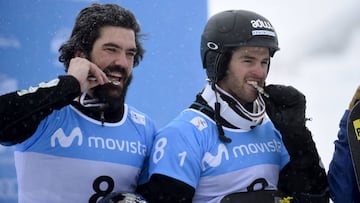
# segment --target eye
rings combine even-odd
[[[262,61],[262,64],[266,66],[270,65],[269,64],[269,60],[264,60],[266,61]]]
[[[132,52],[127,52],[127,55],[133,57],[137,54],[136,53],[135,51],[130,51]]]
[[[241,63],[245,63],[249,64],[253,63],[254,60],[247,58],[245,58],[241,60],[243,62]]]
[[[116,48],[108,47],[104,49],[107,51],[110,52],[116,52]]]

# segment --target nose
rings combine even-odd
[[[122,52],[118,54],[117,55],[114,60],[114,65],[120,66],[124,68],[131,68],[133,64],[133,60],[129,57],[125,54],[127,53]]]
[[[256,64],[253,69],[253,73],[259,78],[265,78],[267,77],[268,69],[268,65],[266,64],[260,63],[256,63]]]

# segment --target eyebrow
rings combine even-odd
[[[255,59],[257,58],[249,55],[243,55],[238,57],[241,59]]]
[[[103,44],[103,47],[113,47],[118,49],[122,49],[124,48],[114,43],[110,42],[108,43]],[[128,49],[125,51],[130,51],[137,52],[137,48],[135,47]]]

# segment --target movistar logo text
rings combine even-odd
[[[204,171],[206,168],[205,163],[206,163],[211,167],[216,167],[220,165],[222,160],[223,154],[224,154],[226,160],[229,160],[229,155],[228,150],[227,150],[225,145],[223,144],[219,144],[218,148],[218,152],[214,157],[211,153],[207,152],[205,154],[202,160],[202,170]]]
[[[75,138],[79,138],[77,140],[77,145],[82,145],[83,140],[83,136],[79,127],[75,127],[71,132],[69,136],[66,136],[62,128],[59,128],[51,137],[51,147],[55,147],[56,143],[56,139],[57,140],[60,146],[65,148],[70,147],[75,139]]]
[[[59,128],[51,137],[50,143],[51,147],[56,147],[57,143],[61,147],[65,148],[76,147],[74,146],[93,148],[98,149],[111,150],[115,150],[122,151],[134,154],[138,154],[144,156],[146,155],[146,146],[139,141],[134,141],[122,140],[110,138],[106,138],[99,136],[86,136],[85,140],[80,128],[76,126],[70,133],[69,135],[66,135],[62,128]]]
[[[220,166],[223,160],[224,156],[225,160],[229,160],[229,155],[231,155],[236,158],[254,154],[269,153],[281,153],[281,143],[275,139],[267,142],[255,143],[244,144],[233,146],[229,151],[227,147],[223,144],[219,144],[218,147],[216,154],[214,155],[209,152],[205,153],[201,163],[202,169],[204,171],[205,171],[207,167],[215,167]]]

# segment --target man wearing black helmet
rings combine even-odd
[[[289,86],[271,85],[264,88],[270,64],[270,59],[279,48],[276,32],[270,22],[262,16],[254,12],[242,10],[232,10],[218,13],[210,18],[203,32],[201,42],[201,58],[209,80],[203,90],[198,94],[194,103],[160,131],[156,135],[149,163],[150,182],[137,188],[148,201],[156,203],[169,202],[204,202],[208,203],[243,202],[327,202],[326,190],[327,186],[325,170],[319,166],[320,160],[310,133],[305,126],[305,97],[297,90]]]

